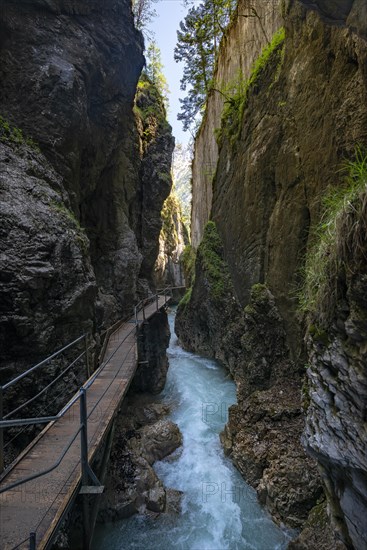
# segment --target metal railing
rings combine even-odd
[[[89,478],[96,486],[100,485],[99,481],[90,466],[88,460],[88,420],[99,404],[118,375],[118,370],[88,414],[87,407],[87,391],[112,358],[126,341],[132,333],[136,331],[139,325],[139,313],[143,311],[142,320],[146,320],[145,307],[155,302],[157,311],[159,307],[159,298],[164,297],[164,306],[171,299],[174,288],[170,287],[163,290],[160,294],[156,294],[140,301],[134,308],[134,326],[125,336],[113,352],[98,368],[91,377],[88,355],[88,334],[84,334],[7,383],[0,387],[0,475],[3,470],[4,462],[4,449],[3,430],[8,428],[53,423],[62,419],[76,402],[80,401],[79,414],[79,426],[67,443],[54,463],[46,469],[35,473],[22,479],[4,486],[0,488],[1,494],[47,474],[54,470],[59,466],[80,433],[80,456],[82,479],[82,486],[86,485]],[[55,415],[15,419],[8,418],[28,405],[44,393],[78,362],[83,356],[85,361],[87,380],[70,401]],[[85,340],[85,349],[50,383],[38,393],[5,415],[3,413],[3,400],[4,392],[30,374],[48,363],[69,349]],[[30,548],[35,548],[37,527],[23,543],[29,540]],[[107,339],[119,328],[121,321],[111,327],[114,331],[107,330]],[[130,347],[123,360],[123,364],[132,347]]]
[[[90,375],[90,369],[88,355],[88,334],[83,334],[73,341],[63,347],[32,367],[0,387],[0,475],[4,469],[4,439],[2,422],[29,405],[46,392],[55,384],[84,357],[87,377],[88,379]],[[45,387],[32,397],[6,414],[4,414],[4,395],[7,390],[37,370],[49,364],[54,359],[58,357],[81,342],[84,341],[85,348],[83,352],[78,355],[71,363],[67,365],[63,371],[58,375]],[[13,441],[11,441],[6,444],[10,444]],[[18,437],[19,433],[15,436]]]

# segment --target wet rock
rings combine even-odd
[[[166,508],[165,512],[169,514],[177,515],[181,513],[183,492],[178,490],[168,488],[166,491]]]
[[[152,464],[157,461],[162,459],[170,454],[182,444],[182,436],[177,425],[168,420],[159,420],[158,422],[144,427],[136,432],[136,436],[130,439],[128,445],[132,451],[146,459],[149,464]]]

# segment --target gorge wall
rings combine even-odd
[[[56,0],[4,0],[0,9],[0,83],[1,233],[1,279],[0,283],[1,323],[1,377],[7,379],[19,370],[82,333],[111,325],[116,319],[130,314],[132,306],[139,295],[146,293],[152,279],[161,225],[160,211],[171,187],[170,169],[173,141],[163,105],[154,87],[147,83],[140,89],[136,101],[137,109],[133,110],[137,82],[144,62],[142,36],[134,27],[130,2],[126,0],[93,1],[89,2]],[[146,111],[154,111],[156,115],[146,116]]]
[[[198,247],[194,286],[180,305],[176,326],[179,337],[186,347],[217,358],[230,369],[237,383],[239,404],[231,408],[228,424],[222,438],[226,449],[242,473],[257,489],[259,497],[277,519],[297,527],[307,526],[294,548],[363,548],[367,547],[366,514],[366,450],[364,398],[367,380],[364,362],[366,305],[363,297],[365,262],[350,260],[351,270],[338,266],[331,288],[337,288],[334,309],[322,323],[316,312],[306,317],[299,310],[297,291],[302,283],[306,257],[317,237],[316,229],[325,206],[323,199],[328,189],[344,190],[349,184],[341,168],[346,159],[355,159],[356,147],[367,150],[367,22],[365,1],[313,2],[293,0],[282,4],[282,18],[275,20],[285,28],[261,55],[262,41],[257,42],[258,63],[249,80],[227,108],[219,133],[219,157],[210,192],[194,170],[193,194],[194,200],[192,225]],[[317,500],[322,497],[321,482],[313,459],[307,456],[304,447],[316,458],[327,497],[328,511],[337,534],[335,539],[324,520],[315,520]],[[196,159],[206,162],[200,151],[200,134],[212,124],[212,132],[218,124],[208,109],[197,143]],[[244,48],[247,38],[239,35],[232,45],[233,55]],[[234,35],[244,22],[240,19],[233,22],[229,32]],[[222,46],[225,60],[231,53],[227,39]],[[363,238],[357,252],[365,258],[365,242]],[[353,199],[355,204],[364,204],[363,193]],[[361,214],[357,227],[364,227],[364,218]],[[212,197],[205,201],[201,192]],[[305,383],[305,365],[309,366]]]
[[[192,217],[191,238],[193,247],[197,247],[202,238],[205,225],[210,217],[212,201],[212,184],[216,169],[218,158],[218,147],[215,132],[220,126],[225,96],[230,94],[239,78],[244,79],[249,77],[252,65],[263,46],[267,44],[269,40],[281,24],[280,0],[272,0],[265,2],[261,0],[240,0],[232,23],[226,31],[221,45],[221,49],[214,76],[215,82],[215,89],[210,92],[207,101],[205,116],[195,140],[195,150],[192,168]]]

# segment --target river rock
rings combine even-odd
[[[170,454],[182,444],[182,435],[177,425],[169,420],[159,420],[159,421],[151,425],[146,426],[137,431],[135,436],[130,439],[128,445],[133,452],[145,458],[149,464],[152,464],[158,460],[160,460]]]

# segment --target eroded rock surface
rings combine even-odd
[[[131,396],[125,405],[123,412],[118,419],[107,481],[107,488],[102,500],[100,514],[100,521],[114,520],[130,516],[135,513],[143,513],[149,511],[157,513],[170,512],[179,509],[179,499],[178,492],[173,489],[168,493],[152,468],[155,461],[160,460],[169,455],[182,444],[182,436],[177,426],[172,422],[161,417],[169,412],[167,407],[152,403],[152,398],[144,394]]]

